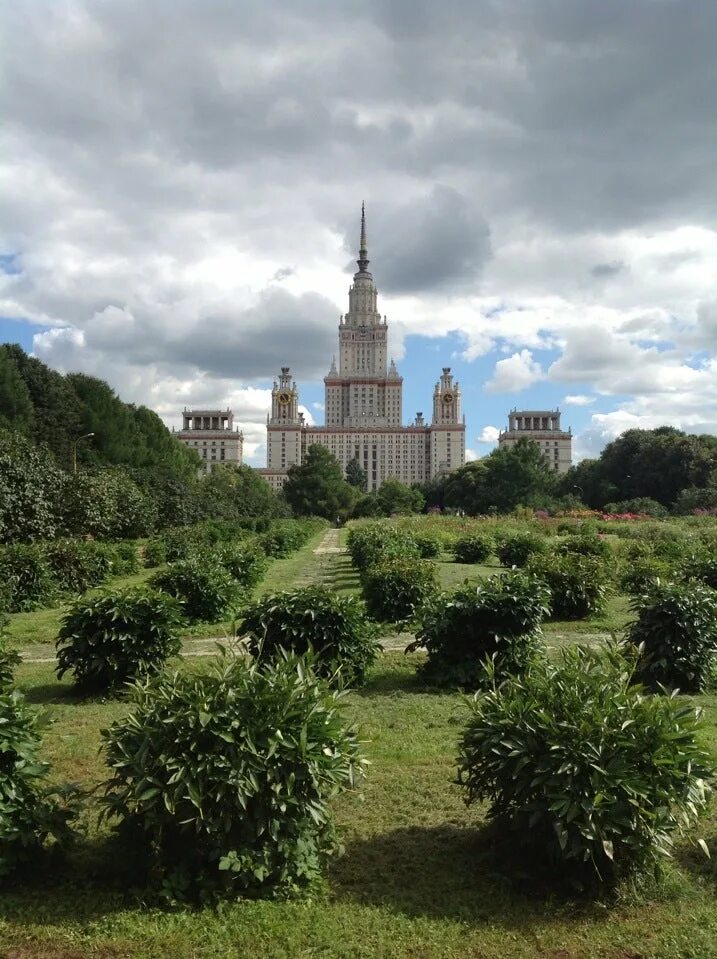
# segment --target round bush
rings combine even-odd
[[[75,593],[85,592],[88,588],[101,584],[109,575],[112,567],[110,555],[104,545],[96,542],[73,539],[62,539],[48,544],[45,549],[45,556],[53,576],[62,590]]]
[[[421,558],[434,558],[440,554],[441,550],[441,541],[435,536],[429,533],[420,533],[412,532],[411,536],[417,547]]]
[[[708,753],[697,743],[697,710],[674,698],[645,695],[631,683],[631,666],[612,650],[600,652],[577,646],[562,651],[559,663],[537,659],[525,673],[477,696],[470,705],[471,715],[460,742],[459,777],[467,793],[467,802],[489,801],[489,815],[501,828],[500,835],[513,835],[523,864],[527,850],[555,876],[557,867],[568,876],[604,880],[636,870],[669,851],[674,831],[695,820],[699,809],[705,805],[705,778],[710,775]]]
[[[103,734],[105,753],[113,775],[105,785],[104,809],[142,839],[152,872],[170,898],[204,899],[217,894],[232,896],[288,894],[320,878],[326,858],[337,849],[328,800],[355,784],[362,770],[356,731],[344,723],[335,693],[315,675],[305,661],[289,655],[264,664],[224,655],[204,673],[164,675],[152,683],[138,684],[134,692],[135,710]]]
[[[717,589],[717,556],[706,552],[700,552],[693,555],[682,563],[680,567],[680,572],[685,578],[697,580],[714,589]]]
[[[543,538],[533,533],[525,532],[502,537],[498,542],[495,551],[501,565],[508,568],[515,567],[520,568],[525,567],[531,557],[535,554],[544,553],[547,547]]]
[[[139,557],[137,545],[130,541],[108,544],[103,544],[108,553],[111,565],[111,574],[114,576],[124,576],[133,574],[139,571],[140,567]]]
[[[280,650],[292,650],[300,655],[312,649],[315,655],[314,666],[317,673],[331,679],[339,669],[339,679],[342,684],[356,685],[362,683],[375,660],[380,648],[375,638],[375,627],[367,620],[363,604],[353,596],[342,596],[325,586],[310,586],[304,588],[264,596],[245,610],[242,630],[248,636],[250,652],[262,660],[275,658]]]
[[[413,537],[405,530],[389,525],[384,522],[354,526],[349,529],[348,540],[348,548],[354,566],[362,573],[370,566],[382,560],[393,558],[420,559],[420,549]]]
[[[425,560],[395,557],[383,560],[367,568],[363,576],[363,591],[369,615],[376,620],[381,621],[400,622],[412,619],[428,598],[438,590],[438,584],[435,565],[429,561]]]
[[[468,584],[449,594],[443,593],[424,607],[415,642],[407,648],[407,652],[420,648],[426,648],[427,660],[419,666],[419,672],[427,680],[435,684],[477,688],[488,680],[485,664],[487,658],[493,660],[494,674],[499,677],[524,670],[540,648],[540,623],[549,614],[547,588],[538,580],[521,572],[511,572],[501,576],[495,576],[476,586]]]
[[[605,565],[599,560],[593,557],[576,555],[552,555],[539,555],[532,558],[527,569],[545,583],[550,591],[551,618],[559,620],[572,620],[601,615],[604,611],[611,577]]]
[[[264,554],[257,545],[249,542],[230,543],[219,548],[214,555],[218,563],[226,569],[237,583],[244,587],[251,588],[258,584],[264,576],[268,567],[268,562]]]
[[[228,615],[238,601],[240,588],[227,569],[210,556],[203,558],[192,554],[188,559],[178,561],[154,575],[150,581],[151,585],[179,599],[182,604],[186,618],[193,622],[205,621],[216,622]]]
[[[181,650],[178,632],[183,620],[180,604],[172,597],[156,591],[135,588],[80,598],[64,617],[57,640],[58,678],[71,671],[75,684],[82,689],[96,691],[115,688],[141,675],[161,668],[168,658]]]
[[[31,610],[48,603],[57,593],[57,586],[44,551],[38,544],[15,544],[0,548],[0,583],[4,584],[3,601],[6,607],[6,612],[15,612]]]
[[[41,740],[39,732],[39,714],[26,705],[19,691],[6,686],[0,689],[0,876],[5,876],[21,865],[37,863],[38,852],[49,843],[63,843],[72,836],[69,824],[75,813],[69,791],[50,788],[47,784],[49,766],[39,758]]]
[[[455,562],[469,564],[484,563],[494,551],[494,541],[488,536],[475,533],[459,538],[456,542],[454,548]]]
[[[577,535],[567,537],[561,542],[557,544],[555,550],[558,555],[569,555],[590,556],[605,560],[609,560],[615,556],[608,542],[596,535]]]
[[[165,540],[161,537],[156,537],[147,541],[143,551],[144,559],[144,565],[149,568],[153,568],[162,565],[167,562],[167,546]]]
[[[654,558],[639,558],[624,566],[619,578],[619,586],[621,591],[630,595],[639,595],[652,591],[660,582],[673,578],[671,567],[666,563]]]
[[[699,582],[674,584],[659,584],[646,595],[634,598],[631,609],[637,614],[637,619],[626,627],[626,641],[640,650],[635,673],[636,680],[653,689],[663,686],[687,692],[699,692],[712,683],[715,669],[715,655],[717,651],[717,591]]]

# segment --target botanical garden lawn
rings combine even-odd
[[[418,655],[385,654],[367,686],[347,698],[347,713],[361,726],[370,768],[360,794],[346,795],[333,804],[345,853],[332,863],[326,892],[300,902],[237,902],[214,908],[169,911],[143,905],[141,891],[133,891],[121,851],[91,813],[85,823],[86,833],[66,860],[41,869],[33,880],[13,881],[0,892],[0,954],[15,959],[79,959],[83,957],[135,957],[145,959],[220,959],[237,957],[363,959],[488,959],[548,957],[555,959],[693,959],[717,956],[716,880],[712,865],[685,840],[661,883],[645,891],[624,890],[615,902],[598,904],[566,899],[526,878],[512,885],[506,865],[493,856],[480,809],[466,809],[454,780],[456,743],[466,713],[461,695],[425,691],[414,678]],[[52,720],[45,734],[44,754],[53,764],[56,777],[92,787],[104,777],[98,731],[127,709],[123,701],[76,701],[68,684],[55,682],[50,665],[20,666],[18,677],[30,700],[45,706]],[[717,699],[703,697],[710,748],[717,750]],[[697,833],[717,842],[717,817],[710,818]],[[207,660],[190,660],[182,668],[204,669]]]

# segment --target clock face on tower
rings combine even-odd
[[[289,404],[291,398],[289,392],[280,392],[277,398],[280,405],[285,406]]]
[[[453,400],[454,399],[452,394],[450,393],[446,393],[443,397],[443,403],[447,405],[448,405],[452,404]]]

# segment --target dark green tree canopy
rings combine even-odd
[[[291,466],[288,471],[288,478],[284,486],[284,496],[296,516],[305,516],[314,515],[332,519],[345,514],[352,504],[356,495],[355,490],[344,478],[340,463],[330,451],[321,445],[310,445],[302,464]]]
[[[361,491],[365,491],[367,487],[367,475],[361,466],[357,457],[355,457],[347,463],[346,470],[346,479],[349,484]]]

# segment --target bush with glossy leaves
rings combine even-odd
[[[185,617],[192,622],[217,622],[230,615],[239,601],[242,589],[226,568],[210,555],[203,557],[192,553],[187,559],[170,564],[166,569],[154,574],[150,581],[150,585],[177,598],[181,602]]]
[[[572,620],[596,616],[604,612],[612,577],[609,568],[599,559],[589,556],[552,554],[534,556],[528,565],[527,569],[546,584],[550,592],[551,619]]]
[[[380,561],[392,559],[419,559],[421,555],[420,548],[410,533],[401,528],[384,523],[358,524],[349,528],[348,539],[348,549],[353,564],[362,574],[370,566]]]
[[[492,538],[486,535],[478,533],[473,533],[459,538],[456,542],[454,548],[455,562],[467,564],[474,564],[485,563],[494,551],[495,544]]]
[[[636,679],[652,689],[663,687],[680,690],[687,693],[699,692],[714,684],[717,652],[717,591],[699,582],[694,581],[689,583],[667,583],[658,585],[647,593],[634,599],[631,608],[637,617],[626,629],[626,642],[639,650],[635,674]]]
[[[0,877],[6,876],[19,867],[36,863],[38,855],[47,846],[67,843],[72,837],[70,823],[76,813],[72,790],[48,786],[49,765],[40,758],[41,739],[39,714],[25,703],[20,692],[7,685],[0,687]]]
[[[112,570],[111,550],[104,544],[93,541],[65,538],[45,545],[45,556],[53,577],[64,592],[80,593],[105,581]]]
[[[544,553],[547,549],[544,538],[531,532],[521,532],[500,537],[496,545],[495,551],[501,565],[508,568],[514,567],[521,568],[525,567],[532,556]]]
[[[709,755],[699,741],[697,712],[692,705],[674,698],[648,695],[632,681],[632,665],[611,648],[602,652],[574,646],[562,651],[559,662],[537,659],[526,672],[477,695],[470,705],[470,717],[460,742],[459,777],[469,803],[488,801],[488,816],[516,843],[524,859],[526,852],[551,868],[551,874],[585,882],[613,879],[638,870],[670,853],[675,833],[694,822],[706,799],[706,779],[711,775]]]
[[[150,873],[168,899],[205,900],[215,897],[285,896],[315,884],[322,876],[325,862],[337,849],[329,802],[337,795],[356,784],[363,770],[356,731],[344,721],[338,694],[313,673],[310,662],[290,654],[266,663],[223,655],[205,672],[167,675],[134,687],[134,710],[103,733],[104,750],[112,777],[105,783],[104,814],[120,821],[146,852]]]
[[[58,679],[68,672],[72,673],[75,684],[82,690],[93,692],[118,688],[137,677],[160,669],[168,659],[180,651],[179,632],[184,619],[179,601],[164,593],[140,587],[98,594],[94,593],[78,599],[63,619],[57,641]]]
[[[675,579],[675,572],[669,564],[656,558],[647,557],[636,559],[623,565],[618,580],[620,591],[629,595],[641,595],[649,592],[661,583]]]
[[[6,611],[11,613],[31,610],[46,604],[56,597],[59,590],[43,547],[38,544],[14,544],[0,548],[0,582],[3,586],[1,598]]]
[[[427,600],[438,591],[438,582],[435,564],[427,560],[398,557],[392,557],[381,560],[365,569],[362,577],[364,597],[369,614],[374,620],[398,623],[407,622],[414,619]]]
[[[591,556],[607,561],[614,557],[614,553],[610,547],[609,542],[597,535],[583,535],[568,536],[556,545],[555,550],[559,555]]]
[[[485,661],[492,660],[494,676],[501,678],[524,670],[541,649],[540,625],[549,612],[549,592],[542,582],[522,572],[515,571],[491,578],[479,584],[466,584],[452,593],[442,593],[423,608],[415,642],[407,647],[407,653],[423,647],[428,657],[419,667],[419,673],[432,684],[476,689],[490,680]]]
[[[238,584],[249,589],[257,585],[265,574],[268,567],[268,561],[264,553],[257,543],[248,540],[221,545],[213,554],[219,564],[224,567]]]
[[[368,621],[363,603],[357,597],[340,595],[326,586],[309,586],[304,588],[264,596],[243,611],[242,632],[248,637],[250,653],[262,660],[273,659],[285,649],[302,655],[312,649],[314,656],[314,670],[329,680],[335,678],[342,685],[358,685],[364,681],[368,671],[375,661],[380,648],[376,640],[374,624]]]

